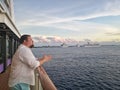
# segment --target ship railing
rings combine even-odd
[[[31,87],[31,90],[57,90],[56,86],[54,84],[50,78],[45,70],[41,65],[39,68],[38,67],[36,71],[35,69],[35,86]]]

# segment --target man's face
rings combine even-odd
[[[29,47],[30,48],[34,47],[34,45],[33,41],[31,37],[28,37],[26,41],[26,42]]]

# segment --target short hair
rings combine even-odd
[[[20,39],[19,40],[20,44],[21,44],[25,41],[23,40],[27,40],[29,36],[30,37],[32,35],[22,35]]]

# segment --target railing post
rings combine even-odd
[[[35,86],[31,86],[31,90],[43,90],[42,85],[41,87],[41,83],[39,79],[39,75],[37,70],[35,70]]]

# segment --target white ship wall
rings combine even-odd
[[[4,23],[4,24],[8,26],[6,27],[9,27],[12,32],[13,30],[13,33],[19,37],[21,36],[15,25],[14,19],[14,15],[13,4],[13,0],[0,0],[0,23]]]

